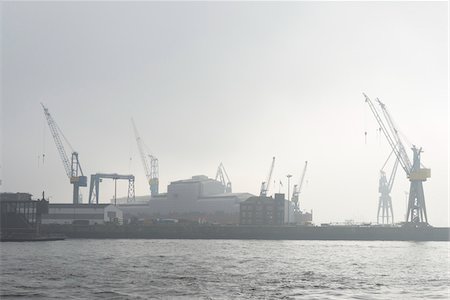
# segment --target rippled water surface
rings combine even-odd
[[[151,298],[214,299],[373,299],[448,299],[450,282],[449,265],[449,242],[410,242],[298,241],[218,240],[94,240],[83,239],[51,242],[15,243],[1,243],[1,299],[22,297],[26,298],[59,299],[147,299]]]

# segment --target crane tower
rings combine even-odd
[[[410,182],[410,188],[406,218],[406,223],[416,226],[427,226],[429,225],[427,216],[423,186],[423,182],[431,177],[431,170],[427,168],[422,168],[421,159],[422,148],[417,148],[414,144],[411,149],[413,153],[413,161],[412,163],[406,152],[405,148],[400,138],[399,133],[384,103],[383,103],[377,98],[376,100],[380,107],[386,122],[385,124],[370,98],[365,94],[363,94],[366,102],[369,106],[382,131],[405,173]]]
[[[47,108],[41,103],[48,124],[56,146],[64,166],[65,170],[71,184],[73,184],[73,204],[78,204],[80,199],[79,188],[87,186],[87,177],[83,173],[77,152],[73,150],[71,146],[49,112]],[[72,151],[70,161],[69,159],[61,139],[60,135],[62,136],[71,149]]]
[[[301,176],[300,181],[298,185],[294,185],[292,199],[294,206],[295,211],[300,211],[299,204],[299,195],[301,191],[303,184],[307,168],[307,166],[308,162],[306,160],[305,163],[303,171]]]
[[[388,181],[384,168],[389,160],[393,152],[391,153],[383,166],[380,171],[379,187],[379,191],[380,195],[379,199],[377,215],[377,224],[394,224],[394,216],[391,196],[390,195],[393,185],[395,177],[399,162],[397,158],[396,158]],[[381,221],[379,220],[381,216]]]
[[[149,185],[151,196],[158,195],[159,191],[159,163],[157,158],[149,153],[148,147],[146,147],[137,130],[135,123],[133,119],[131,119],[133,127],[138,148],[145,173]]]
[[[272,176],[274,168],[275,162],[275,157],[273,157],[270,169],[266,181],[262,182],[260,190],[260,196],[268,197],[267,196],[267,194],[269,190]]]
[[[227,193],[231,193],[232,191],[232,187],[231,182],[225,169],[222,163],[221,162],[217,170],[215,180],[218,180],[218,178],[224,187],[224,192]]]

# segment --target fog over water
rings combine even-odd
[[[432,177],[424,184],[429,222],[435,226],[449,226],[448,183],[448,119],[448,2],[231,2],[136,2],[132,3],[112,2],[1,2],[1,191],[29,192],[38,197],[44,189],[52,202],[71,203],[72,191],[39,104],[45,103],[66,137],[78,152],[86,176],[97,172],[135,174],[137,195],[148,195],[146,179],[138,154],[130,121],[133,116],[144,140],[160,163],[160,189],[164,192],[168,183],[200,174],[214,177],[217,166],[223,161],[233,184],[233,191],[258,194],[260,185],[268,173],[272,155],[277,157],[274,175],[277,184],[271,191],[287,192],[287,174],[293,174],[291,186],[299,180],[304,161],[308,161],[306,181],[300,201],[302,209],[313,210],[315,223],[353,219],[357,221],[375,221],[378,202],[378,182],[379,170],[390,152],[386,139],[377,132],[378,126],[364,101],[363,91],[373,99],[379,97],[387,106],[400,130],[407,149],[413,144],[424,148],[422,163],[431,170]],[[399,170],[392,194],[395,220],[403,220],[405,212],[405,193],[410,187],[403,170]],[[105,181],[102,185],[101,202],[108,202],[114,192],[113,183]],[[125,195],[127,186],[123,183],[118,186],[119,195]],[[82,193],[86,202],[89,189],[83,188]]]

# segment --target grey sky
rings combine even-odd
[[[160,184],[163,192],[169,182],[199,174],[214,176],[218,163],[223,162],[232,180],[234,191],[258,194],[260,185],[267,175],[272,155],[277,157],[274,178],[284,182],[283,192],[287,190],[286,174],[293,173],[292,184],[298,180],[305,160],[310,162],[301,202],[302,207],[313,211],[316,223],[350,219],[375,222],[378,197],[378,172],[389,152],[385,139],[377,135],[375,121],[364,101],[362,91],[385,102],[402,132],[411,142],[424,148],[423,163],[432,170],[432,178],[424,184],[429,220],[432,225],[448,225],[448,2],[258,2],[254,3],[142,2],[127,3],[115,2],[74,3],[2,2],[2,111],[1,115],[3,191],[31,192],[37,197],[44,189],[53,202],[71,202],[71,190],[39,103],[44,102],[80,157],[85,174],[100,172],[133,173],[137,178],[137,195],[149,194],[129,118],[134,118],[142,137],[160,161]],[[405,211],[405,192],[410,188],[404,174],[400,169],[392,195],[395,218],[402,221]],[[109,200],[113,194],[112,183],[104,182],[101,189],[103,203]],[[37,159],[44,151],[47,157],[44,166]],[[126,192],[124,183],[118,187],[122,196]],[[89,193],[86,188],[81,191],[86,201]],[[367,145],[363,140],[366,129],[368,133]]]

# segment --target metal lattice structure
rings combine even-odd
[[[221,182],[221,183],[224,187],[224,192],[227,193],[231,193],[232,191],[232,185],[228,175],[222,163],[221,162],[217,170],[215,180],[217,180]]]
[[[262,196],[266,197],[269,190],[271,181],[274,168],[275,162],[275,157],[273,157],[270,169],[266,181],[263,181],[261,185],[260,192],[260,196]]]
[[[423,182],[432,176],[429,168],[422,168],[420,160],[421,158],[422,148],[417,148],[414,144],[411,149],[413,153],[413,160],[412,164],[411,161],[406,153],[405,148],[399,135],[399,131],[395,125],[392,118],[385,105],[378,98],[376,99],[382,111],[385,121],[383,121],[379,113],[370,99],[367,95],[363,94],[366,102],[369,106],[372,112],[388,142],[392,150],[410,181],[410,190],[406,218],[406,222],[417,226],[428,225],[428,220],[427,216],[423,186]]]
[[[294,185],[293,191],[292,200],[294,204],[294,208],[297,212],[300,211],[299,202],[299,195],[301,192],[303,185],[307,168],[308,163],[306,160],[305,163],[300,180],[298,185]]]
[[[128,187],[127,202],[135,202],[135,179],[134,175],[122,175],[114,173],[114,174],[97,173],[91,175],[90,189],[89,196],[89,204],[99,204],[99,190],[100,182],[104,179],[113,179],[116,185],[117,180],[128,180]],[[116,190],[115,192],[115,200],[116,198]]]
[[[379,199],[377,215],[377,224],[394,224],[394,216],[392,203],[392,199],[390,195],[392,189],[399,163],[398,159],[395,160],[391,173],[388,180],[386,176],[386,172],[383,170],[386,164],[389,160],[393,152],[391,153],[380,171],[379,187],[379,191],[380,195]]]
[[[135,136],[142,163],[149,186],[151,195],[153,196],[159,194],[159,162],[157,158],[149,153],[148,149],[139,134],[137,128],[133,119],[131,119]]]
[[[66,174],[73,185],[73,204],[78,204],[80,196],[79,191],[79,187],[87,187],[87,177],[83,173],[77,152],[73,150],[70,144],[56,123],[46,107],[41,103],[46,118],[57,149],[63,164]],[[69,160],[65,149],[62,141],[60,135],[61,135],[72,150],[71,159]]]

